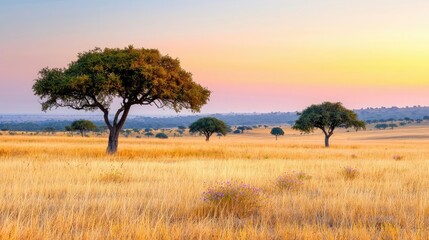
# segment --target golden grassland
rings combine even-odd
[[[269,129],[257,129],[243,134],[211,139],[207,144],[202,137],[184,137],[162,140],[151,138],[121,138],[118,155],[110,156],[105,155],[106,138],[96,137],[39,136],[19,135],[11,136],[4,134],[0,136],[0,239],[231,239],[429,239],[429,127],[408,127],[392,130],[375,130],[360,132],[339,131],[332,137],[330,149],[323,148],[323,137],[318,133],[305,136],[286,128],[286,135],[277,141],[269,133]],[[239,217],[232,215],[213,216],[204,211],[203,193],[213,182],[232,180],[248,183],[263,189],[268,193],[259,210],[249,216]],[[275,181],[283,172],[302,171],[312,176],[298,191],[275,191]],[[358,169],[360,173],[355,180],[345,180],[340,173],[341,169],[348,166]]]

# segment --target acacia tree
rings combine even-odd
[[[284,135],[284,131],[279,127],[276,127],[272,128],[272,129],[270,133],[276,137],[276,141],[278,138],[278,136],[282,136]]]
[[[223,135],[226,135],[228,131],[228,126],[223,121],[213,117],[204,117],[206,118],[201,118],[196,121],[189,126],[189,130],[191,134],[198,133],[202,134],[206,137],[206,141],[210,141],[209,140],[213,133],[219,133]]]
[[[184,109],[189,109],[193,112],[198,112],[203,105],[207,103],[211,91],[192,81],[192,74],[181,68],[179,60],[162,54],[157,49],[137,49],[130,46],[123,49],[111,49],[107,48],[103,50],[99,48],[78,54],[78,59],[70,63],[67,68],[45,68],[41,70],[33,86],[34,94],[40,97],[42,101],[42,110],[46,111],[53,108],[66,107],[78,110],[94,111],[99,109],[103,114],[104,120],[109,130],[109,137],[107,151],[110,155],[117,151],[119,134],[133,105],[153,105],[159,108],[171,108],[178,112]],[[117,102],[121,105],[116,110],[112,110],[112,102]]]
[[[298,112],[299,118],[294,124],[293,129],[299,130],[306,133],[314,132],[314,128],[318,128],[322,130],[325,136],[325,147],[329,147],[329,140],[333,133],[336,128],[354,128],[356,131],[360,129],[365,129],[365,122],[358,120],[357,114],[352,111],[345,108],[340,102],[334,103],[329,102],[325,102],[318,105],[312,105],[304,110],[303,112],[299,113]]]
[[[92,131],[96,129],[97,127],[94,123],[88,120],[77,120],[72,123],[70,127],[71,130],[79,131],[80,132],[82,137],[83,137],[85,132],[88,131]]]

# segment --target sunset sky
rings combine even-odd
[[[8,1],[0,0],[0,113],[41,113],[41,107],[31,88],[38,71],[44,67],[64,67],[71,61],[76,60],[77,53],[97,47],[124,47],[131,44],[136,47],[157,48],[164,54],[179,58],[184,68],[193,73],[194,80],[213,91],[211,100],[203,109],[203,113],[294,111],[301,110],[308,105],[325,101],[341,101],[348,108],[429,105],[429,0],[362,0],[358,1],[330,0],[273,0],[159,1],[115,1],[99,0],[87,1],[44,0],[36,1],[22,0]],[[132,114],[170,114],[173,112],[144,107],[133,107]],[[75,113],[70,110],[59,109],[48,113],[53,114]]]

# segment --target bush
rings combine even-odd
[[[405,157],[400,155],[394,155],[392,158],[397,161],[403,160]]]
[[[344,179],[348,180],[352,180],[358,177],[360,173],[359,172],[357,169],[350,167],[344,167],[340,173],[344,178]]]
[[[157,138],[164,139],[168,139],[168,135],[167,135],[164,133],[158,133],[154,136]]]
[[[253,186],[240,182],[229,181],[222,183],[218,183],[210,187],[202,194],[203,200],[210,207],[214,210],[213,215],[221,215],[224,213],[229,215],[242,216],[246,216],[258,211],[261,206],[263,199],[264,199],[262,190]]]
[[[126,177],[124,173],[116,169],[117,170],[113,169],[108,172],[103,173],[99,176],[98,180],[102,182],[109,183],[118,183],[125,182],[129,181],[129,178]]]
[[[301,172],[295,173],[296,172],[292,173],[285,173],[277,178],[275,184],[278,189],[283,190],[293,191],[298,190],[303,186],[304,180],[308,180],[312,177],[308,175],[305,173]]]

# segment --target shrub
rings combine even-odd
[[[228,182],[218,183],[208,188],[202,195],[203,201],[210,207],[214,210],[214,215],[230,214],[238,216],[246,216],[258,211],[261,206],[264,199],[264,195],[261,189],[241,182],[227,181]]]
[[[165,135],[167,134],[160,132],[162,133],[158,133],[154,136],[157,138],[164,139],[168,139],[168,135]]]
[[[310,176],[303,172],[297,172],[299,173],[292,172],[294,173],[285,173],[277,178],[276,182],[275,183],[276,187],[281,190],[286,190],[290,191],[299,190],[302,186],[305,180],[311,179],[311,176]]]
[[[404,158],[404,156],[398,155],[394,155],[392,158],[397,161],[403,160]]]
[[[116,169],[113,169],[108,172],[103,173],[99,176],[98,180],[102,182],[109,183],[118,183],[125,182],[129,181],[129,178],[126,177],[124,173]]]
[[[348,180],[352,180],[358,177],[360,173],[358,172],[360,171],[356,169],[351,167],[344,167],[340,173],[344,178],[344,179]]]

